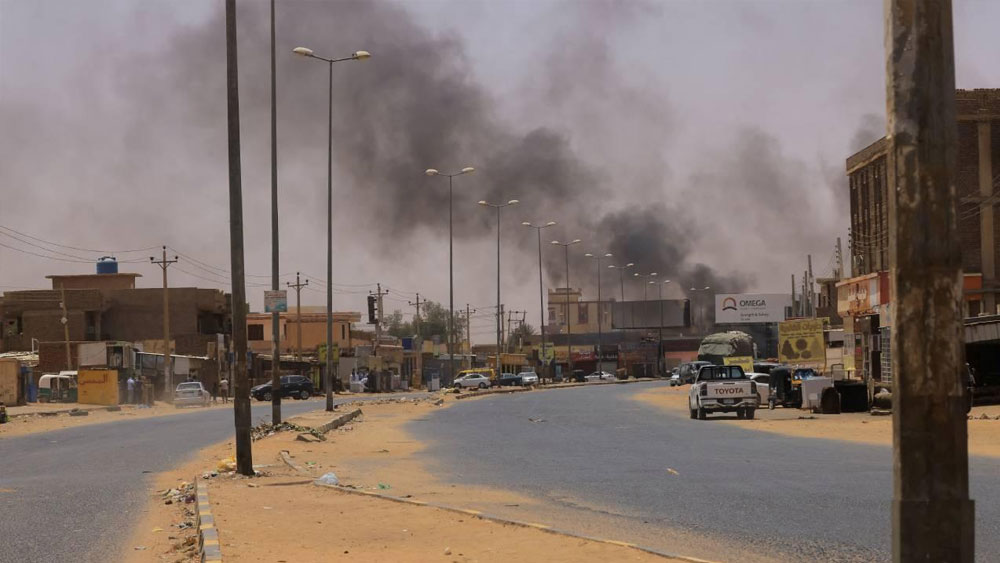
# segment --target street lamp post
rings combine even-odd
[[[665,280],[658,284],[656,281],[649,281],[649,284],[656,284],[658,287],[659,313],[660,318],[658,328],[658,345],[657,368],[658,374],[663,374],[662,365],[663,360],[662,339],[663,315],[663,301],[662,290],[664,285],[671,283],[671,280]]]
[[[496,377],[499,378],[501,373],[501,344],[502,326],[500,288],[501,262],[500,244],[501,220],[501,210],[505,207],[518,204],[520,200],[512,199],[505,203],[497,204],[493,204],[481,199],[478,204],[482,206],[496,209],[497,219],[497,293],[496,316],[497,320],[496,345],[496,360],[495,364],[496,372]]]
[[[643,311],[642,317],[644,323],[646,321],[645,317],[647,313],[647,293],[646,289],[648,284],[642,282],[643,294],[643,303],[642,307]],[[656,277],[658,273],[654,272],[647,274],[641,274],[637,272],[634,273],[634,277],[641,280],[648,278]],[[644,366],[649,364],[643,364]],[[645,372],[645,367],[644,368],[644,374]]]
[[[610,253],[600,254],[596,255],[591,253],[586,253],[585,256],[596,259],[597,265],[597,288],[598,292],[597,297],[598,340],[597,355],[597,371],[603,373],[603,368],[602,355],[603,351],[602,346],[602,329],[603,315],[601,289],[601,269],[600,262],[602,257],[610,258],[614,256]]]
[[[332,97],[332,89],[333,85],[332,74],[333,63],[354,60],[364,60],[370,57],[370,53],[366,51],[357,51],[348,57],[331,59],[315,55],[312,50],[304,47],[297,47],[292,51],[299,55],[328,63],[329,74],[328,95],[328,198],[327,210],[328,214],[327,241],[327,311],[326,336],[326,356],[324,380],[324,384],[326,395],[326,412],[334,409],[332,385],[333,356],[332,279],[332,117],[333,102]]]
[[[572,378],[573,366],[571,340],[571,324],[569,301],[570,282],[569,271],[569,267],[568,250],[570,246],[581,242],[581,239],[575,239],[569,242],[563,243],[557,240],[553,240],[550,244],[562,246],[565,250],[566,286],[565,301],[567,336],[567,356],[569,375]]]
[[[448,373],[450,381],[454,379],[453,353],[454,343],[454,304],[453,281],[453,215],[452,211],[453,205],[453,178],[459,175],[470,174],[476,170],[472,167],[465,167],[459,172],[450,174],[442,173],[437,170],[432,168],[425,171],[426,176],[446,176],[449,181],[449,316],[447,340],[447,346],[449,358],[448,365]]]
[[[542,253],[541,234],[542,229],[557,225],[555,221],[549,221],[542,225],[535,225],[530,222],[522,222],[523,226],[534,228],[537,234],[538,246],[539,280],[540,318],[541,341],[540,354],[539,358],[543,368],[540,377],[544,376],[545,348],[545,311],[543,289]]]
[[[625,313],[624,309],[625,305],[624,282],[624,274],[626,270],[635,266],[634,263],[628,263],[624,265],[609,265],[608,268],[618,270],[620,279],[620,283],[622,315],[622,326],[621,328],[624,333],[625,330]]]

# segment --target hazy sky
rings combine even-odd
[[[326,67],[289,53],[298,44],[336,56],[367,48],[372,60],[335,66],[335,309],[363,310],[363,297],[378,281],[393,289],[386,306],[407,311],[414,294],[447,303],[447,183],[421,174],[424,168],[478,167],[475,175],[456,179],[456,302],[484,309],[495,301],[496,217],[474,203],[480,199],[521,199],[503,220],[503,301],[537,325],[537,246],[521,220],[560,222],[544,238],[584,239],[573,251],[571,285],[593,288],[597,272],[581,253],[613,250],[617,258],[676,277],[667,294],[679,298],[682,286],[708,279],[722,288],[785,292],[812,252],[818,276],[828,274],[836,236],[845,236],[848,224],[843,159],[884,133],[884,69],[882,1],[515,2],[511,1],[310,2],[278,1],[279,151],[282,286],[301,270],[311,281],[303,303],[324,304],[326,149]],[[159,286],[159,269],[148,264],[149,248],[166,244],[183,256],[171,271],[171,284],[228,288],[229,257],[223,3],[200,0],[0,0],[0,290],[46,287],[45,274],[91,272],[99,250],[115,251],[125,271],[142,272],[141,286]],[[238,1],[247,272],[251,305],[259,309],[270,270],[269,66],[265,1]],[[955,1],[957,83],[960,88],[999,87],[1000,1]],[[562,256],[546,243],[546,284],[563,281]],[[486,317],[473,322],[480,341],[490,339],[492,323]],[[604,283],[617,289],[617,276],[605,275]],[[635,282],[627,288],[631,299],[641,290]]]

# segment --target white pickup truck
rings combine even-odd
[[[690,418],[704,420],[708,413],[725,412],[736,412],[738,418],[754,419],[755,409],[759,407],[756,383],[747,377],[740,366],[723,366],[707,365],[701,367],[691,388],[689,396]]]

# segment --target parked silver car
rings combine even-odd
[[[521,385],[525,386],[530,385],[538,385],[539,381],[538,375],[534,372],[528,372],[526,371],[518,373],[518,375],[521,379]]]
[[[174,398],[174,404],[175,408],[179,408],[183,406],[201,406],[205,407],[209,406],[211,400],[211,396],[209,392],[205,390],[201,382],[182,382],[176,388]]]
[[[472,373],[457,377],[454,381],[454,387],[461,388],[475,388],[484,389],[490,386],[491,383],[489,377],[480,373]]]

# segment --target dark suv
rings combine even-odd
[[[286,398],[290,397],[303,400],[308,399],[314,392],[314,387],[312,382],[309,378],[299,375],[281,376],[281,397]],[[269,382],[264,384],[256,386],[251,389],[251,396],[260,401],[272,401],[272,384]]]

